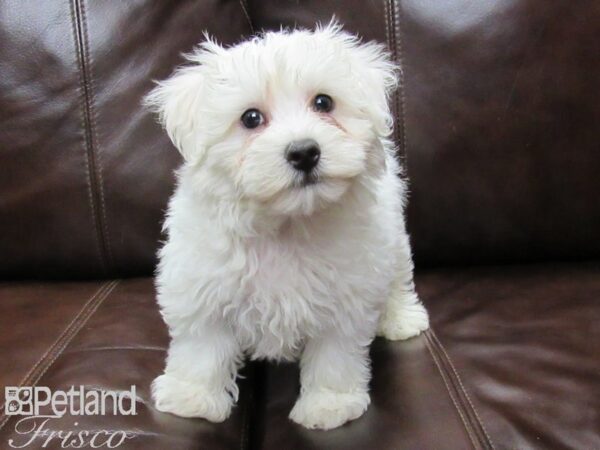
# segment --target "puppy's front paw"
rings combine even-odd
[[[378,335],[382,336],[390,340],[404,340],[418,335],[429,328],[429,316],[423,304],[415,298],[413,302],[395,301],[393,299],[386,304],[386,309],[380,319],[378,331]]]
[[[326,430],[338,427],[349,421],[353,420],[361,416],[366,410],[370,402],[369,394],[365,391],[358,391],[347,393],[342,393],[324,389],[322,390],[308,391],[301,395],[297,401],[289,416],[291,420],[309,429],[319,429]]]
[[[152,385],[152,395],[156,409],[162,412],[166,412],[183,417],[192,417],[203,418],[213,422],[223,422],[230,414],[233,402],[232,398],[224,389],[221,391],[216,391],[201,384],[196,384],[179,380],[169,375],[163,374],[156,378]]]

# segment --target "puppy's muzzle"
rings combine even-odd
[[[293,168],[306,174],[310,174],[319,163],[321,152],[318,143],[313,139],[301,139],[303,140],[292,141],[287,147],[285,153],[286,160],[288,161]]]

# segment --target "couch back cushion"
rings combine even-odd
[[[181,55],[199,42],[205,29],[227,45],[260,30],[328,21],[334,13],[349,31],[386,43],[402,68],[402,84],[392,104],[396,117],[395,138],[412,187],[407,221],[418,265],[518,262],[531,260],[595,258],[600,254],[600,148],[599,144],[600,110],[600,45],[596,35],[600,12],[597,2],[528,0],[500,1],[379,0],[338,2],[331,0],[214,0],[170,2],[94,2],[87,0],[30,3],[11,0],[0,5],[0,277],[95,277],[151,274],[154,266],[163,212],[173,186],[173,170],[181,160],[153,118],[139,107],[141,98],[152,86],[151,80],[164,78],[183,61]]]
[[[599,37],[600,3],[596,1],[497,0],[469,1],[404,0],[400,19],[405,71],[403,142],[412,188],[408,226],[412,232],[418,261],[430,264],[467,263],[494,263],[592,258],[600,257],[600,41]]]
[[[160,237],[162,214],[173,187],[173,170],[180,162],[180,157],[151,115],[142,110],[140,100],[152,87],[152,80],[166,78],[183,60],[181,53],[190,51],[201,39],[205,29],[227,45],[251,34],[249,21],[239,1],[203,0],[160,2],[147,0],[103,2],[84,0],[34,2],[2,1],[0,16],[0,273],[2,277],[101,277],[151,274]]]

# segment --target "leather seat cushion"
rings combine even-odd
[[[431,315],[432,327],[425,335],[403,342],[376,341],[372,349],[373,378],[372,383],[372,405],[363,417],[337,430],[326,433],[306,430],[290,422],[287,417],[298,393],[297,367],[288,365],[267,367],[264,398],[263,448],[335,449],[396,448],[425,448],[446,449],[469,448],[519,449],[534,448],[600,448],[599,422],[600,398],[597,394],[600,363],[600,264],[580,264],[576,265],[547,265],[433,270],[417,274],[416,286]]]
[[[81,385],[96,389],[125,390],[136,384],[138,397],[138,416],[66,417],[52,421],[53,429],[69,431],[78,422],[77,430],[124,430],[136,433],[126,448],[309,448],[313,449],[416,448],[599,448],[597,379],[599,374],[600,264],[548,265],[432,270],[417,274],[417,287],[432,316],[432,329],[418,338],[402,342],[376,341],[372,348],[373,371],[371,407],[363,417],[339,429],[328,432],[306,430],[290,422],[287,417],[299,391],[297,364],[250,364],[242,375],[240,401],[231,418],[222,424],[211,424],[202,420],[178,418],[155,411],[148,398],[150,382],[163,368],[168,336],[155,303],[152,279],[88,283],[4,284],[0,290],[0,345],[6,362],[0,371],[1,385],[38,385],[58,389]],[[16,418],[1,418],[0,441],[17,438],[14,428]]]
[[[135,385],[137,397],[137,416],[65,416],[48,422],[46,429],[64,431],[123,430],[136,435],[120,448],[135,449],[245,448],[249,437],[248,428],[250,424],[248,416],[251,412],[249,384],[254,382],[250,366],[240,383],[240,400],[230,419],[222,424],[212,424],[200,419],[184,419],[156,411],[151,404],[149,391],[151,382],[163,369],[168,339],[167,331],[157,308],[152,278],[119,281],[72,283],[38,283],[26,284],[6,283],[0,287],[0,346],[3,361],[0,371],[1,386],[47,386],[53,390],[83,385],[87,389],[124,391]],[[23,444],[25,437],[15,432],[15,423],[21,416],[2,416],[0,418],[0,442],[2,447],[11,439]],[[44,438],[38,438],[26,448],[42,447]],[[60,440],[54,440],[46,448],[60,448]]]

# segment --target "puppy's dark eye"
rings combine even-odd
[[[264,117],[259,110],[252,108],[254,109],[249,109],[242,114],[241,119],[244,126],[249,129],[253,129],[261,125],[264,121]]]
[[[325,94],[318,94],[313,101],[313,106],[316,111],[321,112],[330,112],[334,106],[333,99],[329,96]]]

